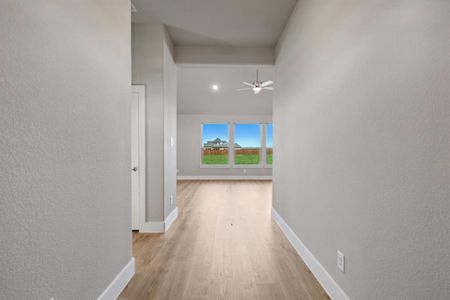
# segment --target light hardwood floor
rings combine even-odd
[[[325,292],[289,243],[277,226],[271,219],[271,203],[272,185],[269,181],[181,181],[178,185],[178,199],[179,217],[166,234],[133,233],[133,253],[136,259],[136,274],[118,299],[286,299],[329,299]]]

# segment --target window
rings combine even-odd
[[[201,164],[203,167],[232,168],[253,168],[257,167],[262,168],[266,167],[271,169],[273,161],[272,139],[273,133],[272,123],[203,123],[201,127]]]
[[[229,128],[228,124],[202,124],[202,164],[207,165],[228,165],[229,161]]]
[[[261,161],[260,157],[261,155],[261,129],[259,124],[235,124],[234,139],[234,153],[235,151],[234,161],[235,165],[259,165]]]
[[[266,164],[268,165],[272,165],[273,157],[273,144],[272,140],[273,134],[273,127],[271,123],[266,125]]]

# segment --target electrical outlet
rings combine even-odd
[[[339,270],[343,273],[345,273],[345,258],[344,254],[339,251],[337,251],[337,266]]]
[[[173,205],[173,201],[174,203],[173,199],[174,201],[173,197],[174,198],[172,194],[170,197],[170,204]]]

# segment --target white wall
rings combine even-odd
[[[276,89],[274,96],[274,150],[277,154],[274,169],[274,207],[319,261],[352,299],[450,299],[450,184],[450,1],[399,0],[361,1],[300,0],[278,46],[275,74]],[[336,267],[336,249],[346,254],[346,274],[340,273]]]
[[[178,176],[182,177],[201,176],[271,176],[271,168],[221,168],[201,167],[201,124],[209,122],[216,123],[221,122],[225,123],[230,122],[259,122],[268,123],[272,121],[272,117],[267,115],[201,115],[179,114],[177,127],[178,129],[178,143],[177,148],[178,154],[177,158]]]
[[[146,88],[146,117],[147,121],[146,132],[146,142],[147,146],[146,153],[146,179],[147,183],[146,192],[146,221],[162,221],[164,214],[163,190],[164,180],[164,150],[163,146],[164,142],[164,67],[163,52],[164,26],[158,23],[144,24],[138,24],[134,23],[132,26],[132,80],[133,84],[143,84]]]
[[[131,258],[130,133],[131,56],[130,51],[130,6],[128,0],[92,1],[5,0],[0,2],[0,233],[0,299],[96,299]]]
[[[170,141],[170,136],[176,137],[176,116],[176,71],[172,56],[173,47],[163,24],[159,23],[133,23],[132,28],[132,84],[142,84],[146,86],[147,125],[146,129],[147,147],[147,171],[146,220],[160,222],[176,207],[176,201],[168,207],[168,194],[176,196],[176,167],[173,148],[168,148]]]
[[[177,68],[174,62],[172,54],[173,48],[169,37],[165,34],[164,51],[164,79],[164,100],[165,98],[164,107],[164,219],[176,208],[176,184],[177,154],[176,152],[177,136]],[[171,201],[171,196],[174,199]]]
[[[147,117],[147,157],[146,182],[147,212],[146,221],[163,221],[176,206],[176,120],[177,104],[176,97],[177,93],[176,74],[177,70],[173,58],[173,45],[163,24],[159,23],[133,23],[132,28],[133,84],[142,84],[146,85]],[[174,140],[174,146],[169,145],[171,136]],[[174,198],[173,204],[169,201],[171,194]]]

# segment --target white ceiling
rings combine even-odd
[[[236,89],[243,87],[242,81],[252,82],[255,81],[255,75],[256,68],[242,67],[180,67],[178,70],[178,114],[211,114],[254,115],[258,114],[265,115],[272,115],[272,104],[273,92],[266,90],[255,96],[252,91],[236,91]],[[260,68],[260,81],[272,80],[273,76],[273,71],[271,67]],[[219,90],[216,92],[211,89],[213,84],[219,85]]]
[[[297,1],[293,0],[173,0],[132,0],[138,12],[132,14],[132,22],[141,22],[158,21],[168,25],[168,29],[175,45],[184,46],[222,46],[245,47],[274,47]]]

